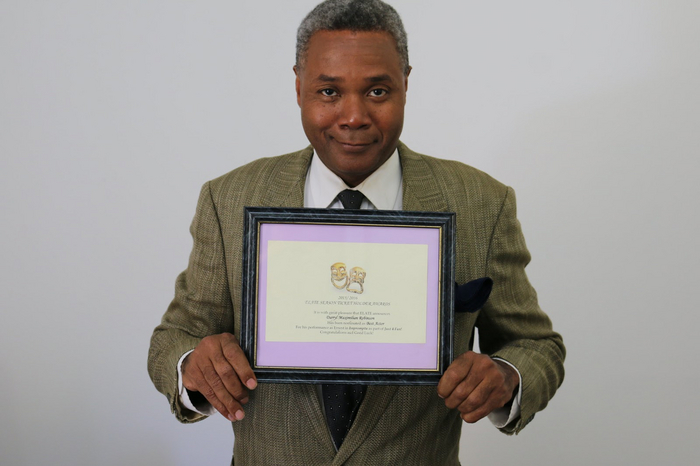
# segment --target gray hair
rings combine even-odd
[[[404,73],[407,74],[410,69],[408,55],[407,35],[400,17],[394,8],[380,0],[326,0],[315,7],[302,21],[297,31],[296,64],[300,68],[305,59],[310,38],[317,32],[322,30],[335,31],[384,31],[389,33],[395,40]]]

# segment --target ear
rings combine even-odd
[[[295,82],[295,86],[297,98],[297,102],[300,107],[301,105],[300,78],[300,74],[301,70],[295,65],[293,68],[296,77]]]
[[[408,90],[408,78],[412,70],[412,68],[413,67],[409,66],[404,78],[405,91],[407,92]]]

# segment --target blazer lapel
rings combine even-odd
[[[309,146],[290,157],[285,157],[280,163],[276,170],[274,182],[270,183],[266,197],[265,204],[270,207],[303,207],[304,201],[304,189],[306,177],[313,152],[312,146]]]
[[[372,431],[396,394],[398,386],[368,386],[367,391],[358,411],[356,418],[334,459],[332,465],[342,465],[363,442]]]
[[[297,155],[288,159],[279,169],[276,181],[270,188],[270,207],[281,207],[300,208],[304,206],[304,191],[306,178],[313,151],[312,147],[308,146]],[[326,419],[316,392],[316,385],[301,385],[299,393],[301,410],[308,418],[313,426],[313,432],[321,445],[325,445],[330,453],[334,451],[333,442],[328,429]]]
[[[335,453],[335,449],[332,438],[329,431],[325,415],[323,412],[317,393],[316,385],[305,384],[299,386],[298,395],[299,405],[303,414],[306,415],[313,428],[313,435],[316,437],[318,445],[322,445],[327,451],[329,457],[334,457]]]
[[[309,165],[313,154],[313,147],[309,146],[289,157],[283,157],[273,169],[274,177],[268,184],[266,194],[256,205],[270,207],[278,207],[301,208],[304,204],[304,188]],[[289,390],[289,396],[295,397],[296,403],[300,408],[300,415],[308,418],[313,428],[313,433],[319,444],[327,446],[329,455],[335,454],[335,450],[321,405],[317,395],[315,385],[304,385],[300,384]]]
[[[398,147],[403,177],[403,210],[412,211],[436,211],[440,212],[448,210],[448,204],[437,178],[430,167],[425,160],[425,156],[416,153],[407,148],[403,143],[399,142]]]

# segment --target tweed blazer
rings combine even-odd
[[[565,351],[561,337],[553,331],[549,317],[538,307],[536,294],[525,275],[525,267],[530,259],[516,215],[514,191],[482,172],[459,162],[438,159],[415,153],[401,143],[398,147],[403,176],[403,210],[456,212],[456,280],[459,284],[487,275],[495,280],[491,297],[482,310],[472,314],[456,314],[454,347],[456,356],[471,348],[474,328],[478,326],[481,351],[508,361],[518,368],[522,377],[521,418],[502,429],[506,433],[517,433],[547,404],[563,380]],[[245,465],[458,465],[459,439],[463,423],[456,410],[447,409],[433,386],[369,386],[355,420],[340,449],[336,452],[327,428],[325,417],[313,385],[260,383],[250,394],[245,420],[232,424],[235,433],[234,462]],[[178,404],[177,360],[206,336],[230,331],[240,338],[243,206],[302,207],[305,179],[313,151],[310,147],[298,152],[254,161],[203,185],[191,230],[194,243],[187,269],[177,278],[174,298],[152,337],[148,363],[150,375],[157,389],[167,396],[173,411],[180,422],[193,422],[203,418]]]

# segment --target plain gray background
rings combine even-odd
[[[229,423],[219,416],[188,427],[177,423],[147,377],[146,360],[150,334],[171,299],[175,276],[185,267],[191,244],[188,230],[201,184],[252,159],[298,150],[307,144],[300,124],[292,71],[296,25],[317,1],[38,1],[0,0],[0,298],[0,462],[4,465],[228,465],[233,440]],[[700,8],[696,0],[497,1],[393,1],[405,20],[412,66],[403,139],[413,150],[474,165],[517,189],[521,222],[533,257],[528,274],[568,348],[566,381],[550,405],[517,438],[501,435],[486,421],[464,427],[460,458],[466,465],[629,465],[692,464],[700,459],[697,422],[699,376],[697,371],[698,199]]]

